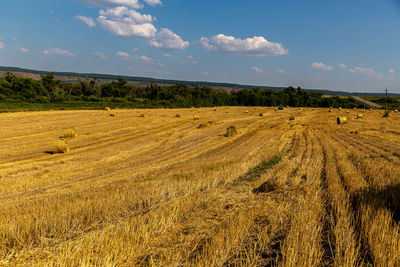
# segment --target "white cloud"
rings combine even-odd
[[[26,48],[20,47],[16,47],[19,51],[24,53],[28,53],[30,51]]]
[[[392,68],[391,67],[388,71],[389,74],[395,74],[395,70]]]
[[[73,57],[76,56],[70,52],[70,51],[57,48],[50,48],[52,49],[45,50],[44,49],[43,54],[48,55],[59,55]]]
[[[0,42],[0,49],[4,49],[5,47],[5,46],[3,42]]]
[[[135,55],[129,55],[129,54],[125,52],[119,51],[118,53],[117,51],[117,56],[122,57],[124,60],[135,61],[147,64],[152,64],[154,63],[154,59],[151,58],[144,55],[139,56]]]
[[[97,51],[98,52],[94,52],[93,55],[94,55],[100,59],[105,60],[109,59],[108,58],[104,53]]]
[[[74,19],[79,20],[83,22],[88,25],[88,26],[92,28],[92,27],[96,27],[96,24],[92,18],[79,15],[77,16],[75,16]]]
[[[255,56],[277,56],[284,55],[288,54],[288,50],[283,47],[280,43],[276,43],[270,42],[262,36],[256,36],[252,38],[242,39],[236,38],[232,36],[227,36],[223,34],[219,34],[210,38],[202,37],[200,41],[205,50],[212,52],[225,52],[232,53]]]
[[[343,63],[341,63],[337,65],[339,66],[339,67],[343,69],[346,69],[348,67]]]
[[[208,72],[201,72],[202,75],[206,76],[210,76],[212,74]]]
[[[161,0],[144,0],[147,4],[151,6],[162,5],[162,4]]]
[[[166,28],[162,28],[157,34],[154,39],[153,39],[148,43],[152,46],[158,48],[167,49],[182,50],[186,49],[189,45],[189,42],[185,41],[183,41],[181,37],[174,33],[170,30]]]
[[[334,67],[325,65],[324,63],[318,62],[314,62],[311,66],[312,68],[325,71],[330,71],[334,69]]]
[[[198,62],[196,61],[192,61],[190,62],[194,65],[198,64]]]
[[[158,63],[156,64],[160,67],[165,67],[165,64],[161,63]]]
[[[370,68],[355,67],[354,69],[349,69],[349,72],[354,73],[355,73],[372,77],[380,79],[384,78],[384,75],[381,73],[375,71],[374,69]]]
[[[99,16],[97,20],[100,26],[105,29],[111,33],[119,36],[130,37],[134,37],[151,38],[156,36],[157,30],[152,23],[154,19],[151,15],[143,14],[129,8],[120,6],[115,8],[103,10],[99,10]]]
[[[106,7],[120,6],[124,6],[132,8],[137,9],[143,8],[143,5],[138,2],[140,1],[136,0],[76,0],[79,2],[83,4],[95,7],[105,8]]]
[[[282,69],[275,69],[275,72],[278,73],[283,74],[287,74],[288,72],[286,70]]]
[[[189,55],[185,58],[189,59],[193,59],[193,56]]]
[[[133,48],[132,51],[134,52],[136,52],[140,49],[138,48]]]
[[[130,56],[128,53],[119,51],[118,53],[117,51],[117,55],[124,58],[129,58]]]
[[[261,73],[264,71],[262,68],[261,68],[254,66],[251,68],[254,72]]]
[[[173,55],[166,53],[165,52],[164,57],[168,57],[166,58],[171,57],[173,57],[171,56]]]

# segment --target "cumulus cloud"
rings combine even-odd
[[[311,66],[312,68],[325,71],[330,71],[334,69],[334,67],[325,65],[324,63],[318,62],[314,62]]]
[[[262,68],[261,68],[254,66],[251,68],[254,72],[261,73],[264,71]]]
[[[143,5],[138,2],[140,1],[136,0],[76,0],[79,2],[83,4],[95,7],[105,8],[108,7],[120,6],[124,6],[132,8],[137,9],[143,8]]]
[[[154,59],[151,58],[144,55],[139,56],[137,55],[129,55],[129,54],[125,52],[119,51],[118,53],[117,51],[117,56],[121,57],[125,60],[127,60],[139,62],[147,64],[152,64],[154,63]]]
[[[341,63],[337,65],[339,66],[339,67],[343,69],[346,69],[348,67],[343,63]]]
[[[255,56],[277,56],[284,55],[288,54],[288,50],[283,47],[280,43],[269,42],[268,40],[261,36],[256,36],[252,38],[242,39],[236,38],[232,36],[227,36],[223,34],[219,34],[210,38],[202,37],[200,41],[205,50],[211,52],[226,52],[231,53],[248,55]]]
[[[28,53],[30,51],[26,48],[20,47],[16,47],[19,51],[24,53]]]
[[[4,49],[5,46],[3,42],[0,41],[0,49]],[[0,40],[1,40],[1,39],[0,38]]]
[[[100,59],[105,60],[109,59],[108,58],[104,53],[97,51],[98,52],[94,52],[93,55],[94,55]]]
[[[391,67],[388,71],[389,74],[395,74],[395,70],[392,68]]]
[[[145,0],[146,3],[151,6],[161,5],[162,4],[161,0]]]
[[[154,47],[159,48],[165,49],[182,50],[186,49],[189,45],[189,42],[182,40],[182,38],[170,30],[166,28],[162,28],[156,35],[154,39],[150,40],[149,44]]]
[[[286,70],[282,69],[276,69],[275,72],[278,73],[283,74],[287,74],[288,72]]]
[[[44,49],[43,54],[48,55],[59,55],[71,57],[72,57],[76,56],[70,52],[70,51],[57,48],[50,48],[52,49],[45,50]]]
[[[130,37],[134,37],[151,38],[156,36],[157,30],[152,23],[154,19],[151,15],[143,14],[140,13],[135,10],[125,7],[121,6],[119,7],[113,8],[99,11],[99,16],[97,20],[100,26],[105,29],[111,33],[119,36]]]
[[[92,18],[79,15],[77,16],[75,16],[74,19],[79,20],[83,22],[88,25],[88,26],[92,28],[92,27],[96,27],[96,24]]]
[[[349,72],[354,73],[360,74],[363,75],[380,79],[384,78],[384,75],[382,73],[378,72],[371,68],[356,67],[352,69],[349,69]]]

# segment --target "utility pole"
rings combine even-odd
[[[387,111],[388,110],[387,105],[388,91],[387,87],[386,89],[385,100],[385,110]]]

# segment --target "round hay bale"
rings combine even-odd
[[[177,113],[175,117],[178,118],[182,117],[181,116],[181,115]]]
[[[199,124],[197,128],[200,129],[206,128],[209,126],[206,124],[200,124],[200,126]]]
[[[329,109],[329,113],[332,113],[332,109]]]
[[[230,137],[234,136],[238,134],[238,132],[235,126],[230,126],[226,129],[226,133],[223,135],[226,137]]]
[[[340,108],[339,106],[339,110],[342,110],[341,106]]]
[[[227,109],[224,111],[227,113],[229,113],[229,110]]]
[[[363,118],[363,114],[359,113],[358,115],[357,113],[356,119],[358,119]]]
[[[353,110],[354,110],[358,109],[354,107]]]
[[[347,117],[337,117],[337,124],[346,124],[347,122]]]
[[[115,117],[116,115],[116,113],[112,112],[108,115],[111,117]]]
[[[69,129],[65,130],[64,134],[64,138],[73,138],[77,136],[77,133],[75,128],[71,128],[73,129]]]
[[[259,114],[259,116],[263,117],[261,116],[265,115],[261,112]]]
[[[106,112],[107,111],[110,111],[111,110],[110,107],[105,107]]]
[[[397,108],[396,110],[394,110],[395,113],[399,113],[398,112]]]
[[[245,113],[248,114],[250,112],[247,110],[245,110]]]
[[[53,152],[56,153],[68,153],[69,151],[69,147],[68,143],[64,140],[65,141],[59,141],[55,143]]]
[[[374,109],[370,108],[369,111],[372,111]]]
[[[200,118],[200,116],[198,115],[194,115],[193,118],[193,120],[199,120]]]
[[[142,113],[138,116],[143,118],[146,117],[146,114]]]
[[[289,119],[291,121],[295,120],[295,117],[294,116],[290,116]]]

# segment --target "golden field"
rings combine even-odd
[[[383,111],[368,111],[356,119],[361,110],[291,109],[275,112],[273,108],[223,107],[194,109],[114,110],[111,117],[109,111],[64,111],[30,112],[0,114],[0,265],[49,266],[244,266],[400,266],[400,114],[391,113],[389,118],[382,118]],[[69,153],[53,153],[55,144],[60,141],[68,144]],[[347,124],[337,125],[337,116],[347,117]],[[226,135],[226,129],[234,125],[237,131]]]

